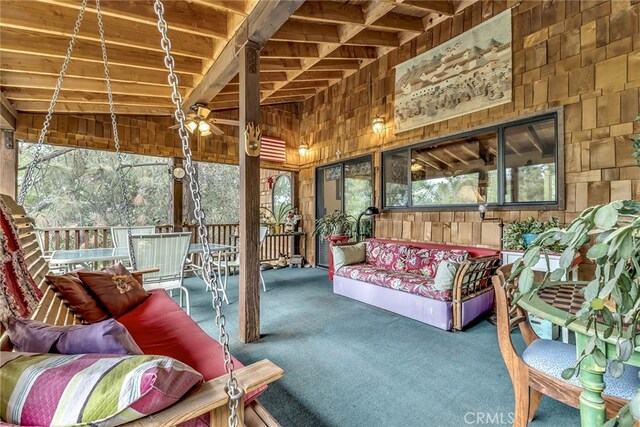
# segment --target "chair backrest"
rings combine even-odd
[[[128,247],[128,227],[124,226],[116,226],[111,228],[111,232],[113,244],[116,248]],[[156,230],[155,226],[132,226],[131,229],[131,235],[142,235],[155,234]]]
[[[145,274],[144,282],[159,282],[180,279],[182,279],[184,266],[192,236],[192,232],[184,232],[182,233],[166,233],[142,235],[132,235],[132,241],[136,259],[136,265],[137,269],[158,268],[160,271]]]

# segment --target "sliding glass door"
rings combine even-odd
[[[316,219],[337,211],[345,212],[355,218],[373,203],[373,169],[371,156],[366,156],[321,167],[316,170]],[[328,267],[329,261],[329,244],[323,239],[317,237],[316,242],[317,265],[321,267]],[[361,233],[371,234],[372,226],[369,217],[363,217],[361,224]]]

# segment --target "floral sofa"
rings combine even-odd
[[[500,262],[499,251],[485,248],[443,245],[375,239],[367,239],[366,244],[366,262],[343,266],[333,272],[333,293],[347,297],[447,330],[460,330],[472,321],[493,308],[494,294],[491,284],[491,279]],[[446,261],[456,267],[451,274],[450,287],[444,286],[440,283],[436,284],[436,278],[440,264]]]

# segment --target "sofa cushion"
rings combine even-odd
[[[8,328],[9,338],[15,350],[20,352],[43,353],[78,354],[89,353],[116,354],[142,355],[143,353],[128,332],[125,327],[114,319],[109,319],[88,325],[55,326],[34,320],[10,318]]]
[[[190,366],[203,375],[205,381],[218,377],[226,373],[222,361],[222,347],[215,339],[210,336],[163,290],[152,290],[145,302],[117,319],[124,325],[145,354],[156,354],[174,358]],[[247,402],[251,401],[265,390],[267,386],[247,395]],[[233,358],[235,370],[243,366],[237,359]],[[212,330],[216,330],[211,319]]]
[[[78,275],[80,279],[98,298],[103,305],[113,317],[118,317],[142,303],[148,296],[147,291],[129,274],[115,274],[108,271],[78,271]]]
[[[553,340],[537,339],[530,345],[525,350],[522,355],[523,361],[529,366],[557,379],[579,387],[581,387],[578,377],[574,376],[567,380],[563,379],[561,375],[562,371],[575,365],[576,361],[576,347],[572,345]],[[638,376],[639,368],[633,366],[625,365],[624,374],[619,378],[613,378],[608,371],[604,374],[605,389],[603,393],[610,396],[618,397],[629,401],[640,386],[640,380]]]
[[[381,255],[383,251],[384,243],[374,240],[366,240],[366,264],[377,266],[378,264],[378,260]]]
[[[459,264],[465,262],[468,256],[468,251],[453,249],[422,249],[413,247],[409,249],[407,256],[406,271],[412,273],[422,275],[429,278],[435,278],[440,263],[445,260],[449,260]]]
[[[406,260],[409,249],[409,245],[399,244],[384,244],[378,257],[376,266],[385,269],[395,271],[406,271]]]
[[[343,267],[336,275],[384,287],[425,297],[442,301],[452,301],[452,290],[447,290],[443,291],[435,288],[433,279],[410,273],[393,271],[365,264],[360,264]]]
[[[452,290],[455,278],[457,272],[460,267],[460,264],[449,260],[443,260],[438,266],[436,274],[434,278],[434,287],[439,290]]]
[[[0,376],[3,385],[0,391],[2,406],[2,419],[10,423],[28,426],[63,425],[117,425],[153,414],[173,404],[194,386],[202,381],[202,375],[177,360],[160,356],[124,356],[99,354],[63,355],[2,352],[3,363]]]
[[[110,315],[106,310],[90,292],[80,279],[76,271],[62,275],[46,275],[47,284],[68,303],[70,310],[85,323],[93,323],[102,321],[108,319]]]
[[[337,271],[344,266],[362,263],[366,261],[366,244],[363,242],[352,245],[336,245],[332,246],[334,267],[334,271]]]

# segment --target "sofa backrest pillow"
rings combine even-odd
[[[85,286],[78,276],[77,272],[73,272],[62,275],[46,275],[47,284],[68,303],[70,310],[84,323],[93,323],[102,321],[107,319],[111,316],[101,305]]]
[[[385,243],[382,248],[381,252],[377,259],[377,267],[387,270],[402,272],[406,271],[406,261],[410,246],[406,244]]]
[[[129,274],[115,274],[105,271],[79,271],[78,274],[83,283],[95,294],[103,305],[113,317],[118,317],[142,303],[149,295],[142,285]]]
[[[344,266],[362,263],[365,262],[366,256],[366,246],[364,242],[360,242],[353,245],[336,245],[332,246],[334,267],[334,271],[337,271]]]
[[[429,278],[435,278],[440,264],[444,261],[448,260],[460,264],[464,263],[468,257],[468,252],[462,250],[434,249],[428,249],[410,248],[407,256],[406,271],[410,273],[419,274]]]
[[[109,319],[88,325],[56,326],[33,320],[10,318],[8,329],[9,338],[15,350],[21,352],[44,353],[79,354],[88,353],[143,355],[142,351],[122,324],[113,319]]]
[[[194,386],[202,382],[203,376],[182,362],[163,356],[122,356],[93,354],[75,355],[62,355],[1,352],[0,380],[3,386],[0,391],[0,415],[5,422],[28,426],[63,425],[117,425],[144,417],[164,409],[177,401]]]
[[[120,262],[110,266],[105,267],[100,270],[116,275],[129,275],[133,277],[140,285],[143,285],[143,274],[138,272],[131,272]]]
[[[434,288],[441,291],[445,291],[452,290],[455,277],[457,272],[460,267],[460,264],[453,261],[445,260],[438,265],[434,280]]]
[[[377,266],[378,264],[378,258],[383,254],[384,243],[376,240],[368,240],[364,243],[366,243],[366,263],[370,265]]]

